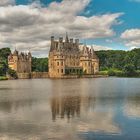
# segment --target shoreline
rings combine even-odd
[[[56,77],[50,77],[52,78],[48,77],[44,77],[44,78],[39,77],[33,78],[35,77],[31,78],[19,78],[15,79],[13,78],[9,78],[5,76],[1,76],[0,79],[0,81],[13,80],[24,80],[31,79],[29,80],[38,79],[83,79],[90,78],[88,79],[95,78],[140,78],[140,77],[133,76],[135,77],[131,76],[133,77],[124,76],[120,77],[122,76],[116,76],[102,75],[85,75],[81,76],[75,75],[74,76],[72,75],[70,76]]]
[[[0,76],[0,81],[8,80],[9,79],[5,76]]]

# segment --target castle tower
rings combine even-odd
[[[16,71],[17,72],[18,78],[24,78],[22,79],[27,78],[25,79],[30,78],[31,68],[32,60],[32,56],[30,52],[27,54],[22,53],[21,51],[20,55],[16,49],[15,50],[13,54],[11,53],[8,57],[8,65],[11,69]]]
[[[32,70],[32,56],[30,50],[28,53],[28,64],[29,62],[28,68],[28,70],[31,74]]]
[[[83,69],[83,73],[86,74],[91,74],[92,73],[91,66],[91,61],[89,53],[89,49],[86,45],[84,46],[83,47],[83,48],[80,59],[80,65],[81,65]]]
[[[64,48],[63,43],[63,39],[64,38],[60,37],[58,42],[55,42],[54,40],[54,44],[50,47],[54,48],[52,52],[50,50],[49,57],[49,76],[52,77],[60,77],[64,75],[65,73],[65,55],[63,53],[63,46]]]
[[[92,65],[92,73],[97,74],[99,71],[99,59],[95,53],[94,48],[93,50],[93,46],[91,46],[91,51]]]
[[[8,59],[8,63],[9,67],[10,68],[16,71],[18,71],[18,51],[15,49],[14,53],[9,55]]]

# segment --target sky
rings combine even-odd
[[[13,50],[16,48],[17,50],[27,52],[29,49],[35,57],[45,57],[48,55],[50,44],[50,37],[54,35],[57,40],[61,36],[65,37],[66,31],[70,38],[79,38],[81,43],[85,44],[88,46],[93,46],[95,50],[129,50],[140,47],[140,0],[0,0],[0,48],[9,47]]]

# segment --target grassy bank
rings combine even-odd
[[[109,70],[100,71],[99,74],[102,75],[114,76],[119,77],[139,77],[140,79],[140,71],[134,71],[129,73],[125,71],[116,69],[107,69]]]
[[[3,80],[8,80],[8,78],[4,76],[0,76],[0,81]]]

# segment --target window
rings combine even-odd
[[[59,66],[59,62],[57,62],[57,66]]]
[[[59,74],[59,69],[57,70],[58,72]]]
[[[90,67],[90,63],[89,61],[89,65]]]
[[[63,66],[63,62],[61,62],[61,66]]]
[[[63,69],[61,69],[61,73],[63,73]]]
[[[85,61],[85,66],[87,66],[87,63]]]

